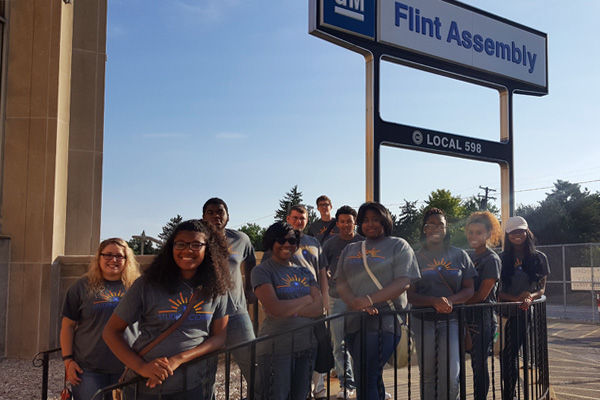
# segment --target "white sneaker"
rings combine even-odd
[[[390,400],[392,398],[391,394],[386,392],[384,397],[386,400]]]
[[[347,390],[342,389],[337,393],[336,398],[339,399],[347,399],[355,396],[355,392],[356,393],[354,389],[345,389]]]

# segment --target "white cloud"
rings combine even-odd
[[[237,139],[242,139],[247,137],[247,135],[245,134],[230,132],[221,132],[216,135],[217,140],[218,139],[226,140]]]

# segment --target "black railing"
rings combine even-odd
[[[489,368],[489,398],[495,399],[510,398],[511,386],[515,387],[514,396],[519,399],[530,400],[546,399],[549,395],[549,376],[545,298],[534,302],[526,312],[519,310],[519,303],[480,304],[455,307],[456,312],[452,317],[435,313],[429,309],[402,311],[397,313],[406,321],[416,342],[424,345],[423,337],[417,339],[416,334],[425,335],[423,327],[429,320],[435,325],[445,326],[446,332],[450,332],[450,324],[444,324],[454,317],[458,321],[459,355],[459,398],[464,399],[474,391],[468,378],[473,373],[463,346],[465,320],[479,319],[483,322],[485,312],[494,312],[498,317],[497,342],[490,353],[485,355]],[[205,363],[210,357],[219,361],[219,377],[217,381],[217,399],[261,398],[260,386],[280,372],[275,364],[267,358],[256,356],[260,354],[280,352],[279,346],[282,342],[291,343],[285,351],[289,356],[296,353],[311,324],[295,329],[291,329],[268,336],[264,336],[199,358],[179,368],[199,368],[198,363]],[[422,357],[426,349],[416,346],[416,353],[410,353],[407,341],[408,365],[403,368],[385,368],[384,375],[386,390],[395,399],[423,399],[424,388],[417,363],[421,362],[421,370],[427,366],[427,360]],[[233,349],[247,348],[254,361],[248,381],[242,376],[231,355]],[[111,399],[113,389],[131,388],[136,394],[145,383],[144,378],[136,378],[103,389],[96,394],[94,400]],[[446,365],[438,365],[438,358],[451,359],[448,355],[450,339],[440,341],[436,339],[435,359],[436,367],[433,373],[437,378],[440,370],[449,367],[450,361],[446,361]],[[366,330],[366,313],[349,312],[330,316],[312,323],[311,325],[344,317],[359,316],[362,333]],[[42,353],[43,377],[42,399],[46,399],[47,387],[47,369],[49,354],[58,349]],[[327,372],[326,381],[328,399],[339,391],[337,384]],[[437,384],[440,388],[429,400],[446,398],[438,392],[450,392],[450,383],[448,379]],[[365,398],[365,387],[357,387],[360,397]],[[312,350],[316,345],[311,337],[308,348]],[[392,363],[396,363],[396,357],[391,357]],[[361,351],[366,348],[363,340]],[[382,317],[392,313],[381,313]],[[359,381],[365,383],[364,376]],[[184,379],[184,391],[187,383]],[[267,388],[273,382],[267,382]],[[315,356],[309,352],[308,357]],[[383,363],[389,360],[379,360]]]
[[[32,362],[35,367],[42,367],[42,380],[41,399],[47,400],[48,396],[48,390],[49,368],[49,363],[51,354],[57,353],[62,349],[60,348],[53,349],[37,353],[33,358]]]

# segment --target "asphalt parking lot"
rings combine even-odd
[[[558,400],[600,399],[600,324],[583,323],[554,319],[548,319],[547,323],[548,331],[548,349],[550,369],[550,383]]]

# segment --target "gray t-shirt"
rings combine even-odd
[[[251,282],[254,289],[264,284],[271,284],[275,291],[277,298],[281,300],[290,300],[309,295],[311,286],[319,286],[313,275],[307,268],[295,265],[291,266],[285,266],[270,259],[264,261],[253,269],[251,275]],[[281,354],[304,350],[317,345],[311,327],[304,330],[299,330],[293,335],[287,335],[279,336],[276,340],[260,342],[257,346],[257,354],[261,355],[274,353]],[[275,318],[267,314],[259,330],[259,335],[263,336],[303,326],[313,321],[310,317],[289,317]]]
[[[529,282],[529,277],[522,267],[522,260],[517,257],[514,261],[515,272],[511,280],[510,285],[506,282],[501,282],[501,292],[514,296],[518,295],[525,291],[530,292],[534,292],[542,288],[540,284],[541,280]],[[547,256],[543,253],[536,250],[535,258],[536,256],[541,267],[542,273],[542,277],[548,276],[550,272]]]
[[[102,331],[126,291],[122,281],[104,281],[104,290],[98,293],[90,294],[88,290],[88,278],[84,276],[75,282],[67,291],[63,306],[62,315],[76,322],[73,343],[73,354],[75,361],[83,368],[102,373],[118,373],[124,371],[124,365],[110,350],[102,338]],[[126,339],[132,339],[130,335],[128,338],[126,331]]]
[[[324,221],[321,219],[318,220],[314,221],[311,225],[308,230],[309,235],[314,237],[321,243],[324,234],[327,230],[330,224],[333,223],[333,227],[323,243],[324,244],[325,242],[339,234],[339,229],[335,223],[334,218],[329,221]]]
[[[419,279],[420,275],[414,252],[405,240],[397,237],[384,237],[375,241],[367,239],[365,243],[368,266],[380,283],[384,287],[399,278],[404,277],[410,278],[411,283]],[[358,297],[373,293],[379,290],[367,272],[363,264],[362,253],[362,242],[350,243],[345,247],[339,259],[336,275],[338,282],[345,281],[352,291],[354,295]],[[345,318],[347,332],[357,332],[360,328],[360,316],[351,316]],[[388,332],[394,332],[396,318],[390,315],[382,318],[381,328]],[[407,303],[407,297],[405,292],[399,297],[392,300],[396,310],[406,309]],[[367,329],[379,329],[379,317],[367,318]],[[375,303],[375,306],[380,311],[389,311],[390,307],[387,302]]]
[[[493,303],[497,302],[497,294],[498,282],[500,278],[501,265],[501,261],[497,253],[490,249],[487,249],[487,251],[481,254],[475,254],[474,252],[469,254],[472,261],[477,272],[477,277],[474,278],[474,288],[475,292],[479,290],[482,281],[486,279],[494,279],[496,282],[486,299],[483,300],[482,303]]]
[[[361,235],[355,234],[351,240],[344,240],[338,235],[334,236],[330,239],[326,240],[323,246],[323,256],[328,277],[329,289],[329,295],[334,298],[338,298],[340,297],[337,291],[337,281],[335,276],[340,256],[343,250],[348,244],[361,241],[365,239]]]
[[[244,289],[244,284],[241,269],[242,262],[256,263],[254,249],[249,238],[245,233],[230,229],[226,229],[225,233],[229,246],[229,267],[233,286],[228,293],[228,300],[227,314],[232,315],[247,313],[247,307]]]
[[[192,296],[193,292],[187,284],[182,281],[176,288],[175,293],[169,293],[161,287],[148,281],[147,277],[141,276],[131,287],[115,310],[116,314],[130,325],[139,320],[139,327],[140,335],[131,348],[138,353],[142,348],[161,334],[180,317]],[[160,357],[170,357],[198,346],[210,337],[210,326],[213,320],[220,319],[226,315],[227,297],[223,295],[213,299],[201,296],[186,320],[172,333],[148,352],[143,358],[147,361]],[[191,389],[197,386],[202,381],[206,366],[206,362],[198,362],[187,368],[187,387]],[[178,368],[173,375],[165,380],[162,385],[162,393],[166,394],[181,391],[183,386],[183,368]],[[140,384],[140,390],[144,393],[158,394],[159,388],[152,389]]]

